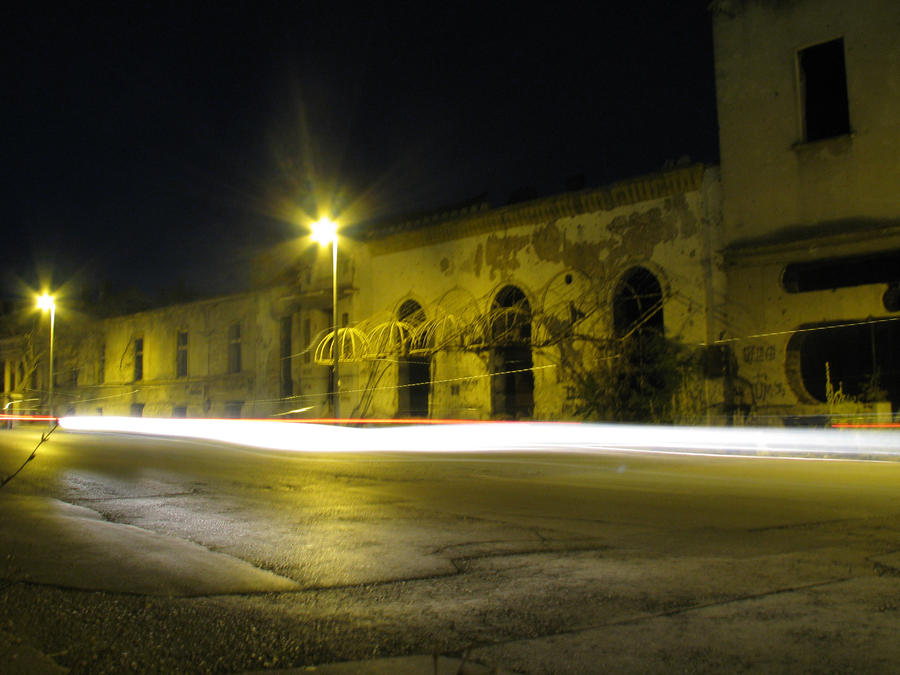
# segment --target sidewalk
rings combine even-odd
[[[263,570],[229,556],[216,553],[194,544],[129,526],[103,521],[96,512],[49,498],[4,492],[0,497],[0,558],[3,562],[5,585],[23,582],[59,588],[166,597],[188,597],[292,591],[299,588],[295,582]],[[396,675],[476,675],[504,672],[486,668],[470,661],[442,656],[416,655],[263,672],[298,673]],[[6,675],[50,675],[67,672],[50,657],[25,643],[15,634],[15,626],[0,626],[0,669]]]

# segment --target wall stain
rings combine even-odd
[[[496,272],[508,272],[518,269],[520,265],[517,256],[520,251],[527,247],[530,237],[526,235],[498,236],[490,234],[485,242],[484,257],[485,263],[490,269],[490,277],[493,281]]]
[[[698,233],[700,229],[700,222],[696,215],[692,211],[684,194],[679,194],[667,198],[664,203],[664,208],[666,212],[671,214],[680,223],[680,236],[684,238],[692,237]]]
[[[620,264],[624,261],[650,261],[656,245],[694,236],[699,232],[700,222],[690,208],[684,194],[666,198],[662,206],[615,217],[606,227],[609,237],[602,241],[569,240],[566,236],[566,228],[553,221],[533,229],[531,235],[488,235],[483,247],[479,243],[474,258],[475,274],[479,276],[483,265],[489,270],[491,280],[498,273],[507,273],[520,268],[519,252],[532,250],[539,260],[563,265],[567,268],[580,270],[596,278],[605,274],[607,266]],[[578,224],[579,235],[583,227]]]
[[[610,249],[610,260],[634,260],[645,261],[651,259],[654,248],[660,243],[674,240],[678,235],[678,228],[674,219],[665,216],[661,208],[654,208],[646,211],[616,217],[608,226],[608,230],[613,236],[614,242]]]
[[[566,238],[564,233],[555,222],[551,222],[546,225],[536,228],[532,236],[532,245],[535,253],[540,260],[561,264],[568,268],[581,270],[587,272],[598,272],[601,265],[601,255],[607,247],[606,243],[575,241],[571,241]]]

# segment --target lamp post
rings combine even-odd
[[[340,419],[339,351],[338,296],[337,260],[338,256],[338,250],[337,223],[324,217],[312,225],[312,238],[321,245],[331,244],[332,252],[332,320],[334,331],[332,347],[333,353],[333,382],[334,388],[333,411],[335,419]]]
[[[49,310],[50,314],[50,340],[49,344],[48,393],[48,405],[50,417],[53,417],[53,406],[54,376],[53,372],[54,364],[54,342],[55,320],[55,309],[56,309],[54,297],[45,292],[37,300],[37,306],[40,310],[45,311]]]

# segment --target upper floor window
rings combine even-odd
[[[143,376],[143,338],[136,338],[134,341],[134,381],[142,380]]]
[[[849,108],[843,38],[833,40],[809,47],[798,52],[798,70],[803,120],[803,141],[809,142],[850,133]]]
[[[188,374],[188,331],[178,331],[176,339],[176,377],[186,377]]]
[[[228,333],[228,373],[240,373],[242,368],[241,359],[241,326],[239,322],[229,326]]]

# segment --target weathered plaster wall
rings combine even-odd
[[[866,252],[874,242],[869,239],[862,240],[850,234],[795,243],[792,247],[775,245],[733,249],[727,253],[729,300],[725,333],[735,357],[745,402],[753,406],[758,417],[821,411],[825,408],[809,396],[798,375],[787,350],[790,339],[805,326],[830,323],[848,324],[893,317],[885,308],[882,300],[888,284],[875,284],[793,293],[787,291],[782,282],[786,259],[795,262],[811,261],[826,257]],[[878,238],[879,247],[900,249],[900,233]]]
[[[370,259],[363,266],[372,270],[367,284],[360,286],[357,304],[361,317],[396,317],[399,306],[408,299],[416,300],[428,314],[440,309],[470,321],[488,312],[499,290],[513,284],[523,291],[535,316],[534,331],[553,324],[554,314],[567,321],[571,300],[582,310],[591,313],[598,331],[609,332],[611,324],[611,303],[616,284],[627,269],[640,264],[654,273],[663,287],[666,333],[697,345],[707,341],[710,254],[708,208],[703,199],[717,199],[716,189],[703,186],[703,167],[680,170],[682,178],[692,172],[691,190],[679,190],[665,196],[641,199],[653,192],[654,177],[647,178],[651,186],[629,186],[635,201],[628,202],[618,191],[619,201],[582,195],[580,204],[591,203],[594,209],[565,208],[550,200],[513,206],[416,231],[404,232],[372,242]],[[433,362],[432,416],[486,417],[491,415],[488,354],[451,351],[439,354]],[[535,419],[557,419],[568,415],[566,384],[555,370],[557,347],[534,352]],[[383,391],[372,401],[373,414],[391,416],[396,413],[396,368],[382,379]]]
[[[174,306],[100,321],[84,326],[76,344],[60,335],[60,351],[78,362],[79,375],[76,387],[66,380],[60,382],[58,398],[61,412],[131,415],[133,404],[143,404],[143,414],[149,416],[170,416],[176,407],[185,407],[187,416],[224,416],[228,405],[242,404],[240,415],[246,417],[272,414],[278,393],[280,359],[278,349],[280,318],[275,301],[285,292],[279,289],[257,292]],[[228,373],[229,326],[236,323],[241,325],[241,370],[236,373]],[[188,376],[176,377],[177,331],[188,332]],[[135,338],[143,338],[143,378],[135,379]],[[99,381],[102,350],[103,380]]]
[[[726,241],[758,238],[795,226],[810,225],[851,218],[892,219],[898,216],[897,186],[900,182],[900,39],[900,3],[892,0],[796,0],[786,2],[722,0],[714,12],[715,58],[722,175],[725,200]],[[797,62],[797,50],[840,37],[844,40],[851,134],[804,144]]]
[[[851,323],[889,316],[882,301],[887,284],[851,285],[836,271],[833,289],[796,293],[787,293],[781,279],[788,264],[900,249],[900,114],[900,4],[892,0],[793,0],[781,3],[762,0],[720,0],[714,4],[714,31],[724,217],[723,243],[727,277],[723,337],[732,349],[737,367],[735,397],[752,406],[760,418],[824,410],[824,405],[811,401],[797,373],[797,355],[787,352],[791,337],[811,325]],[[843,37],[851,133],[807,143],[803,141],[803,116],[797,50]]]

